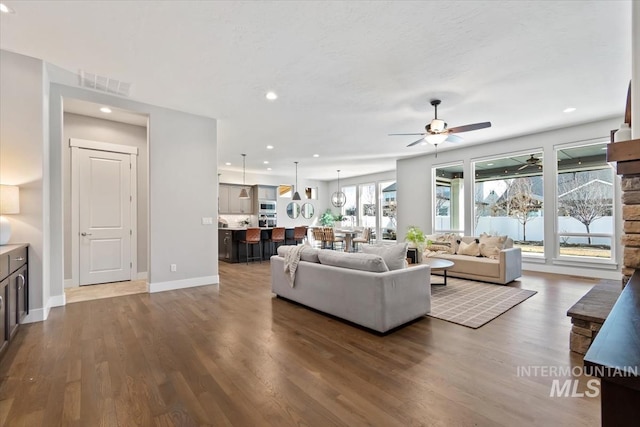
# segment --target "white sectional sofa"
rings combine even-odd
[[[387,271],[383,261],[376,255],[360,253],[342,253],[329,250],[305,249],[296,271],[294,286],[292,287],[284,270],[284,256],[271,256],[271,280],[272,292],[279,296],[338,317],[376,331],[383,333],[429,313],[431,308],[430,267],[425,264],[416,267]],[[373,271],[364,271],[370,260],[375,260]],[[317,258],[307,251],[317,251]],[[286,247],[280,247],[279,253],[286,251]],[[385,267],[380,269],[380,260]],[[321,262],[314,262],[318,258]]]
[[[429,251],[425,249],[423,259],[431,257],[449,260],[454,262],[454,266],[447,270],[447,276],[487,282],[499,284],[506,284],[521,277],[522,273],[522,257],[520,248],[514,248],[512,239],[506,238],[503,244],[503,248],[495,252],[494,257],[474,256],[448,253],[443,250]],[[471,244],[475,241],[480,241],[482,237],[470,236],[457,237],[462,243]],[[441,241],[434,241],[436,247],[443,244]],[[439,275],[444,273],[440,270],[433,273]],[[454,249],[458,247],[453,244]]]

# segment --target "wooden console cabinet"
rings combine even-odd
[[[28,245],[23,244],[19,245],[10,245],[0,246],[0,357],[4,354],[18,330],[20,323],[22,323],[29,310],[28,254]]]

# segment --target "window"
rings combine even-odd
[[[318,198],[318,191],[317,187],[305,187],[304,190],[305,197],[306,199],[310,199],[317,200]]]
[[[397,238],[396,234],[397,230],[397,224],[396,220],[397,214],[396,191],[396,181],[379,182],[380,195],[379,193],[380,207],[380,216],[379,221],[382,239],[383,240],[388,240],[395,241]]]
[[[377,215],[376,210],[377,200],[375,183],[365,184],[359,185],[358,225],[364,227],[370,227],[372,230],[372,239],[375,239],[376,225],[376,219]]]
[[[523,255],[534,256],[542,256],[544,252],[543,183],[543,162],[542,151],[534,153],[474,162],[474,228],[476,234],[485,233],[493,235],[506,235],[514,239],[514,245],[522,249]]]
[[[438,167],[433,169],[433,178],[434,186],[433,190],[434,198],[434,227],[435,232],[452,232],[462,234],[464,231],[464,187],[463,166],[461,163],[453,165]]]
[[[346,200],[345,205],[341,208],[341,213],[346,219],[345,224],[348,224],[350,226],[357,226],[357,207],[356,186],[346,186],[341,188],[341,191],[345,194]]]
[[[281,198],[292,198],[293,194],[293,185],[279,185],[278,188],[278,196]]]
[[[613,198],[614,170],[606,163],[606,142],[595,144],[562,149],[557,150],[558,173],[557,178],[557,206],[558,254],[562,257],[578,257],[596,259],[613,259],[612,244],[614,233],[614,209]]]

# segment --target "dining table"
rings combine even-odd
[[[343,228],[335,228],[334,233],[338,236],[344,236],[345,252],[352,252],[353,248],[353,244],[352,244],[354,236],[361,232],[360,230],[349,229]]]

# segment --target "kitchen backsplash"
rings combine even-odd
[[[249,219],[250,223],[249,226],[258,226],[258,215],[243,215],[227,214],[225,215],[219,215],[218,218],[219,223],[221,219],[226,221],[229,227],[242,227],[246,225],[242,222]]]

